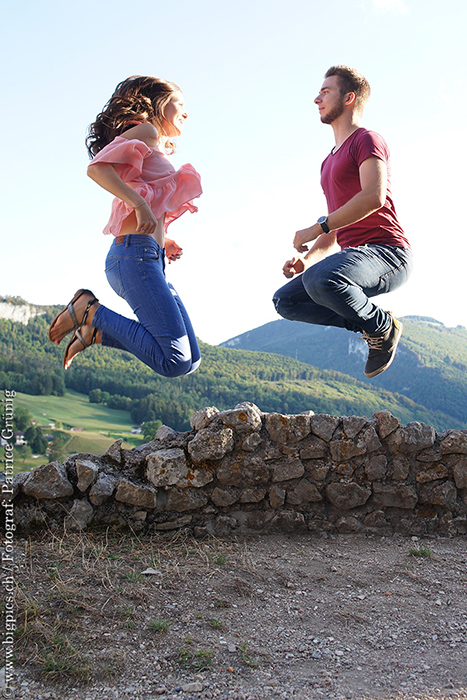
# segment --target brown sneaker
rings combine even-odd
[[[385,371],[390,365],[394,359],[398,343],[402,334],[403,324],[391,315],[392,320],[391,327],[383,334],[370,334],[364,333],[363,338],[368,345],[369,349],[368,357],[365,369],[365,375],[368,377],[373,377]]]

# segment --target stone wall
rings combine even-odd
[[[220,412],[215,408],[205,408],[192,415],[190,432],[178,433],[165,426],[160,428],[154,441],[132,450],[122,449],[120,439],[102,456],[78,454],[70,457],[62,464],[56,461],[15,477],[12,499],[14,516],[18,528],[26,533],[41,525],[73,530],[99,526],[128,527],[137,532],[154,532],[188,528],[198,537],[209,533],[218,536],[266,532],[363,532],[454,535],[467,533],[467,431],[452,430],[438,433],[428,425],[413,422],[405,426],[387,411],[376,412],[373,417],[338,417],[307,412],[299,415],[263,414],[254,404],[244,403],[231,410]]]

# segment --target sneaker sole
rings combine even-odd
[[[400,338],[402,334],[403,328],[403,324],[399,321],[399,326],[397,335],[395,339],[395,343],[394,350],[390,359],[385,365],[370,373],[365,372],[365,376],[371,378],[377,376],[385,371],[392,363],[395,357]]]

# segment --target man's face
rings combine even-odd
[[[326,78],[320,90],[319,94],[314,101],[318,106],[321,122],[326,124],[330,124],[343,114],[344,110],[345,98],[340,94],[339,80],[337,76],[332,76]]]

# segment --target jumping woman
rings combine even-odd
[[[181,135],[187,115],[180,89],[173,83],[155,77],[133,76],[119,84],[111,98],[89,129],[86,144],[91,160],[87,173],[95,182],[115,196],[109,221],[103,232],[114,236],[106,261],[106,276],[113,290],[130,305],[138,321],[127,318],[101,305],[90,290],[80,289],[55,319],[49,330],[49,339],[58,345],[71,331],[72,335],[66,349],[63,363],[66,370],[76,354],[95,343],[129,351],[158,373],[167,377],[175,377],[193,372],[200,365],[200,351],[189,317],[173,286],[165,279],[165,260],[174,261],[180,257],[182,250],[173,240],[166,238],[167,226],[186,211],[196,212],[197,208],[191,201],[202,193],[199,175],[189,163],[176,170],[168,157],[175,149],[173,138]]]

